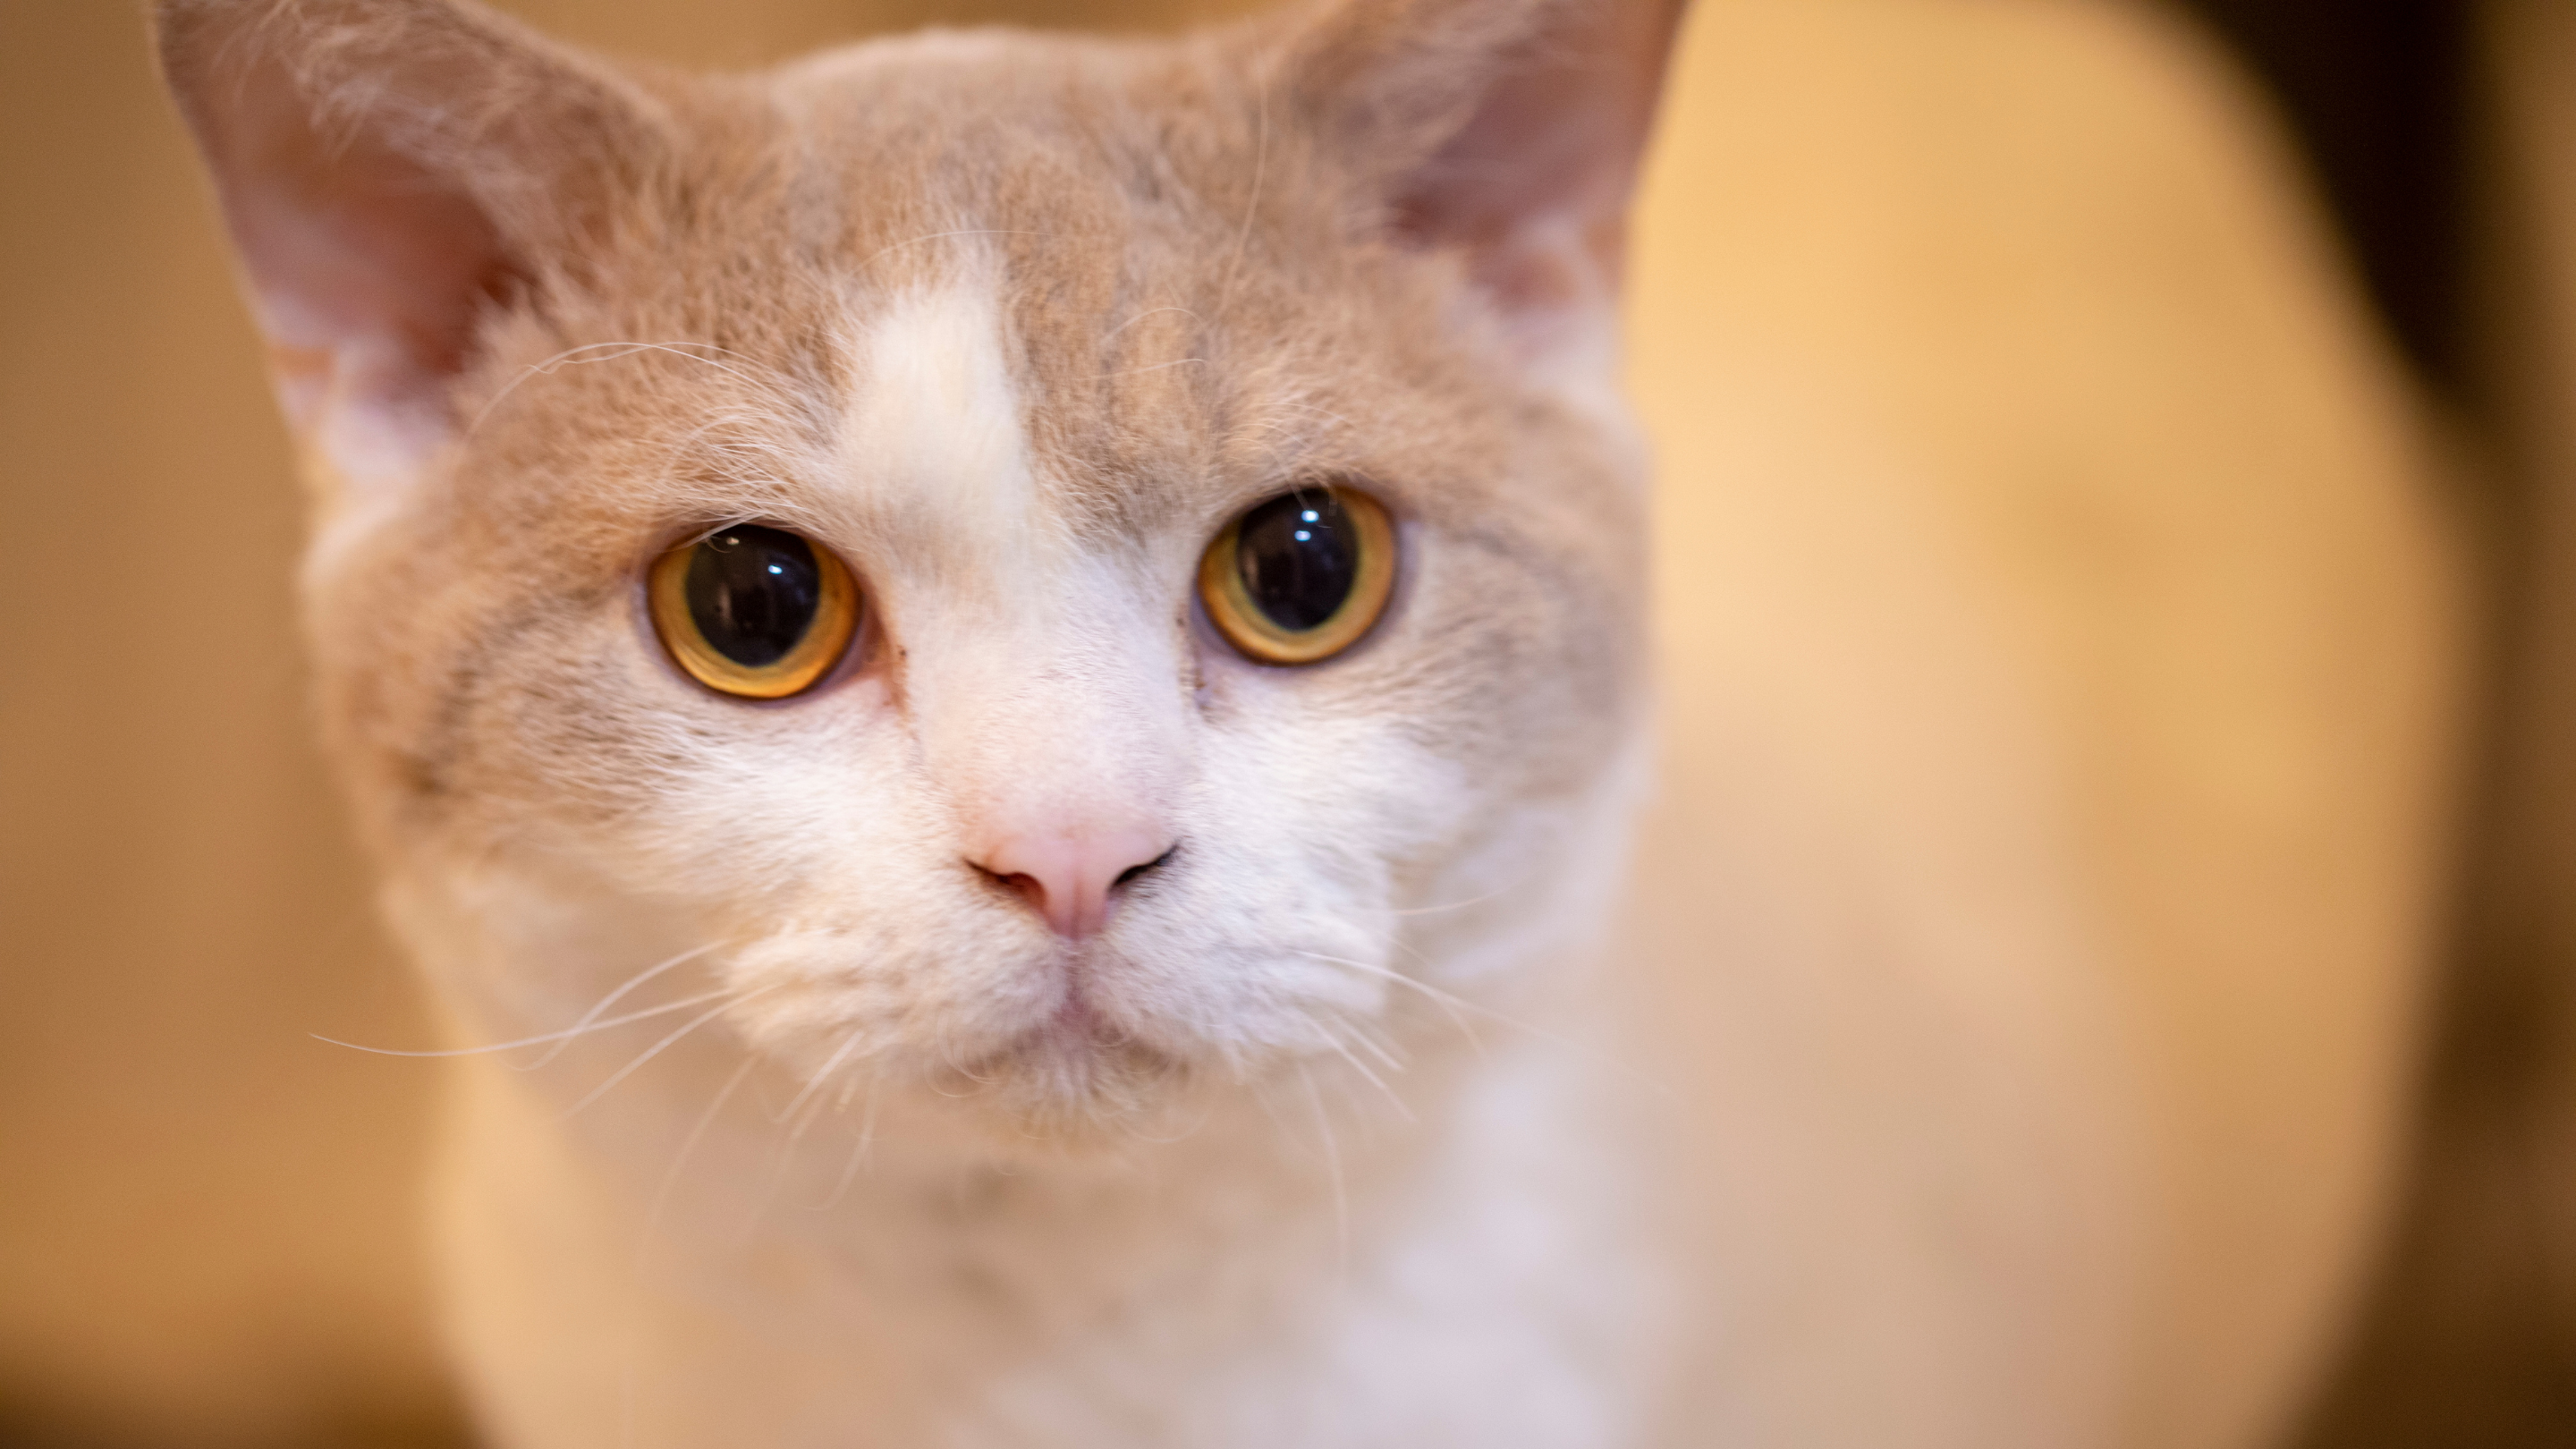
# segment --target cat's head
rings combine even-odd
[[[332,740],[365,824],[436,968],[473,1011],[586,1000],[675,949],[713,977],[725,1025],[794,1071],[918,1085],[1014,1123],[1147,1116],[1158,1103],[1385,1049],[1578,934],[1618,849],[1618,787],[1639,717],[1644,489],[1610,375],[1621,222],[1676,6],[1661,0],[1356,0],[1170,42],[937,32],[860,46],[752,77],[698,79],[576,55],[460,0],[162,0],[165,67],[209,159],[318,499],[307,590]]]

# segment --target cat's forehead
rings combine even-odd
[[[780,164],[802,243],[859,286],[890,296],[954,277],[965,263],[997,262],[1015,297],[1011,321],[1041,347],[1056,333],[1097,338],[1096,317],[1130,292],[1188,292],[1218,269],[1238,264],[1245,231],[1287,224],[1288,215],[1255,216],[1263,186],[1242,165],[1266,166],[1272,138],[1259,101],[1232,95],[1207,63],[1172,45],[1085,43],[1005,32],[923,35],[871,43],[785,70],[769,82]],[[1294,141],[1277,136],[1283,170]]]
[[[873,310],[851,338],[848,375],[855,380],[844,398],[830,455],[839,463],[826,486],[844,508],[855,510],[879,536],[935,547],[942,572],[963,572],[995,584],[1024,578],[1064,532],[1051,518],[1031,455],[1024,408],[1003,345],[999,289],[989,272],[968,271],[912,284]]]
[[[1226,49],[1201,43],[1117,40],[999,30],[931,32],[880,39],[811,57],[752,81],[801,152],[800,163],[810,177],[842,180],[885,212],[949,205],[967,199],[1046,211],[1092,199],[1102,182],[1129,201],[1168,200],[1184,208],[1260,134],[1273,131],[1272,106],[1257,76]],[[1286,145],[1290,128],[1282,116],[1275,137]]]
[[[749,138],[710,128],[697,149],[709,197],[666,286],[705,295],[706,323],[799,372],[816,395],[810,414],[844,476],[889,510],[924,501],[925,480],[991,505],[1006,494],[1075,526],[1132,525],[1211,506],[1210,489],[1257,492],[1306,472],[1368,468],[1372,453],[1421,430],[1421,411],[1392,402],[1441,374],[1401,344],[1437,329],[1393,326],[1406,299],[1365,295],[1387,280],[1353,267],[1330,185],[1283,117],[1268,116],[1205,55],[1169,45],[1066,42],[1000,32],[919,36],[861,46],[795,66],[761,83],[759,125]]]

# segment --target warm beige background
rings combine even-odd
[[[0,0],[0,511],[12,543],[0,585],[0,859],[0,1443],[63,1422],[153,1443],[370,1442],[438,1433],[442,1408],[411,1249],[411,1168],[429,1072],[316,1044],[310,1032],[396,1046],[426,1041],[404,977],[368,918],[362,882],[308,742],[287,584],[297,527],[284,447],[186,146],[151,80],[134,8],[117,0]],[[2498,1362],[2546,1381],[2576,1325],[2576,1076],[2548,1068],[2569,941],[2566,836],[2570,586],[2543,566],[2526,570],[2498,798],[2475,917],[2489,942],[2465,1000],[2516,1024],[2523,1068],[2499,1085],[2477,1071],[2493,1044],[2470,1032],[2435,1120],[2438,1176],[2409,1227],[2365,1377],[2330,1438],[2335,1445],[2431,1443],[2421,1426],[2487,1419],[2443,1444],[2541,1444],[2569,1426],[2531,1420],[2545,1394],[2468,1394]],[[2500,556],[2576,542],[2576,27],[2563,0],[2512,0],[2493,8],[2489,197],[2497,262],[2488,393],[2468,421],[2512,484],[2497,514]],[[699,64],[745,64],[929,14],[1053,22],[1108,16],[1157,25],[1235,5],[1084,0],[949,5],[823,0],[526,0],[507,6],[572,38]],[[1676,162],[1657,172],[1646,247],[1677,278],[1708,217]],[[1786,33],[1744,20],[1800,1],[1716,0],[1693,39]],[[1918,7],[1954,54],[1981,41],[1982,5],[1926,0]],[[1688,399],[1670,371],[1644,379],[1663,426],[1688,427]],[[1747,113],[1686,93],[1686,125],[1741,128]],[[1919,138],[1917,162],[1993,134],[1970,124]],[[2539,1270],[2553,1229],[2560,1280],[2554,1301]],[[1684,78],[1731,73],[1697,51]],[[1712,129],[1666,154],[1711,155]],[[1938,359],[1889,355],[1886,368],[1936,367]],[[1652,334],[1662,295],[1638,312]]]

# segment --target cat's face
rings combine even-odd
[[[1615,798],[1637,715],[1642,489],[1581,314],[1540,336],[1471,276],[1474,255],[1397,236],[1386,179],[1281,93],[1270,40],[1123,47],[985,34],[865,46],[749,82],[652,81],[631,93],[651,154],[591,176],[557,250],[510,273],[464,334],[443,399],[340,451],[396,461],[337,482],[307,578],[332,735],[399,889],[488,915],[493,940],[590,935],[694,951],[728,997],[720,1020],[804,1079],[915,1087],[1016,1124],[1136,1119],[1185,1096],[1389,1050],[1448,1011],[1435,992],[1475,991],[1557,950],[1617,851]],[[1334,561],[1393,581],[1313,662],[1279,662],[1226,627],[1227,527],[1282,494],[1342,501]],[[807,592],[780,603],[689,561],[747,538],[848,578],[854,631],[810,649],[817,679],[779,699],[700,680],[680,639],[709,608],[784,608],[778,645],[833,627]],[[618,983],[592,961],[535,995],[581,1002]]]

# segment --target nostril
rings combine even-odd
[[[1075,940],[1104,930],[1122,888],[1169,861],[1175,850],[1168,837],[1137,831],[1104,831],[1078,834],[1024,834],[1008,837],[968,861],[987,879],[1012,890],[1056,933]]]
[[[1178,846],[1174,845],[1152,859],[1129,867],[1118,874],[1112,884],[1112,889],[1124,887],[1169,862],[1177,852]]]
[[[1046,893],[1043,883],[1035,876],[1025,873],[1000,874],[977,865],[976,869],[997,884],[1018,894],[1043,915],[1046,908]]]

